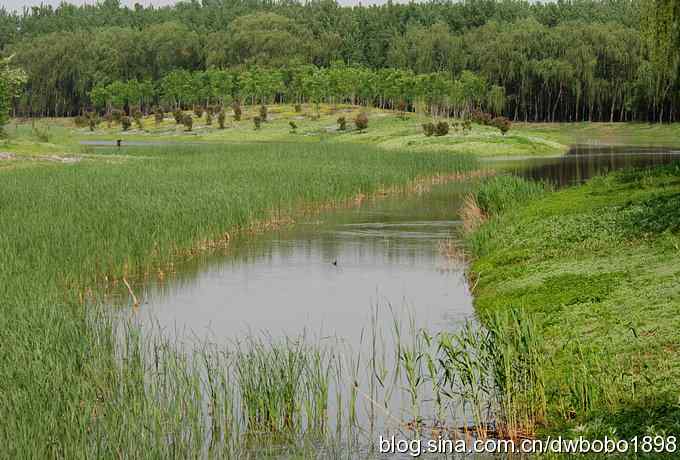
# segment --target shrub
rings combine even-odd
[[[86,126],[88,125],[88,121],[86,117],[84,116],[76,116],[74,119],[74,123],[76,126],[77,127],[81,128]]]
[[[268,112],[267,107],[266,105],[262,105],[259,110],[259,116],[262,122],[263,120],[263,122],[267,121]]]
[[[48,125],[44,128],[38,127],[40,126],[35,125],[32,129],[34,136],[41,142],[49,142],[49,125]]]
[[[194,106],[194,114],[195,114],[197,118],[201,118],[204,112],[204,108],[202,106],[198,105],[199,106]]]
[[[298,127],[296,123],[293,121],[289,121],[289,124],[291,129],[291,133],[295,133]]]
[[[233,109],[234,117],[235,121],[240,121],[241,119],[242,114],[242,110],[240,105],[238,101],[234,101],[232,105],[232,111]]]
[[[95,112],[88,112],[86,115],[88,124],[90,131],[94,131],[99,123],[100,122],[99,115]]]
[[[186,127],[186,131],[192,131],[193,125],[193,118],[191,114],[187,114],[183,116],[182,120],[182,124]]]
[[[500,116],[493,119],[491,124],[497,128],[501,131],[502,135],[505,135],[509,130],[511,127],[511,122],[508,118],[501,116]]]
[[[113,121],[122,123],[122,120],[124,116],[125,115],[123,111],[118,109],[114,109],[110,112],[113,120]]]
[[[294,110],[297,114],[298,113],[302,112],[302,108],[301,104],[298,103],[294,105]]]
[[[396,105],[397,111],[398,109],[398,114],[399,118],[404,119],[406,118],[406,113],[405,115],[406,107],[406,102],[402,100],[400,100]]]
[[[223,109],[218,113],[218,125],[220,129],[225,129],[226,114],[225,113]]]
[[[173,111],[173,116],[176,122],[176,124],[180,124],[183,123],[183,112],[179,109],[177,109]]]
[[[160,125],[162,122],[164,118],[164,113],[162,108],[159,107],[155,109],[154,113],[154,117],[156,125]]]
[[[261,120],[260,116],[256,116],[254,117],[253,118],[254,128],[255,130],[259,130],[261,128],[262,118]]]
[[[134,121],[139,129],[143,129],[143,117],[142,119],[143,114],[142,113],[139,109],[135,108],[132,113],[132,117]]]
[[[490,125],[493,118],[491,114],[478,110],[472,111],[470,116],[473,121],[478,124],[483,125]]]
[[[422,127],[425,135],[429,137],[433,135],[435,131],[435,126],[432,122],[428,122],[423,124]]]
[[[448,134],[449,132],[449,126],[448,122],[444,121],[441,121],[436,124],[434,131],[435,136],[444,136]]]
[[[207,111],[206,112],[206,125],[208,125],[208,126],[212,125],[213,120],[213,116],[211,111],[209,110]]]
[[[366,113],[362,112],[356,116],[354,120],[354,123],[356,127],[359,131],[361,131],[365,130],[368,126],[368,117]]]
[[[470,120],[464,120],[462,123],[462,128],[463,132],[472,130],[472,125]]]
[[[346,129],[346,119],[344,116],[337,118],[338,129],[342,131],[345,131]]]
[[[105,121],[106,120],[108,128],[112,128],[111,127],[113,121],[113,117],[111,112],[107,112],[104,117]]]
[[[131,126],[132,123],[130,117],[126,116],[123,116],[121,119],[121,123],[123,131],[127,131]]]

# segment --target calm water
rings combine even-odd
[[[355,208],[330,211],[279,230],[254,237],[235,240],[225,254],[187,263],[162,283],[149,286],[141,295],[142,302],[138,316],[143,323],[153,323],[182,341],[227,344],[240,337],[265,332],[273,337],[305,335],[321,339],[332,337],[354,349],[366,351],[368,331],[377,308],[376,327],[391,334],[395,315],[405,324],[412,318],[416,327],[426,327],[432,332],[455,329],[466,320],[474,317],[472,297],[461,266],[444,255],[440,247],[442,242],[457,242],[461,225],[456,214],[468,186],[454,183],[437,186],[424,193],[394,196],[368,201]],[[595,175],[627,167],[661,164],[680,158],[680,153],[667,149],[576,147],[565,157],[510,161],[487,162],[487,167],[564,186],[580,183]]]
[[[181,332],[196,339],[225,342],[252,332],[265,331],[274,336],[306,333],[318,336],[337,336],[351,343],[357,343],[375,305],[386,312],[380,316],[382,326],[390,328],[393,320],[387,308],[414,316],[420,326],[428,326],[434,331],[453,327],[473,315],[471,296],[461,269],[443,255],[439,247],[441,242],[458,240],[457,210],[466,188],[460,184],[436,186],[426,193],[390,197],[366,202],[357,208],[336,210],[266,235],[234,242],[227,255],[210,259],[195,266],[180,267],[177,275],[161,284],[149,287],[143,294],[143,317],[155,318],[164,329]],[[487,166],[533,179],[546,180],[563,187],[582,182],[597,174],[628,167],[661,164],[680,158],[680,151],[658,148],[580,146],[559,158],[539,158],[530,160],[489,162]]]
[[[370,201],[356,208],[335,210],[278,231],[235,242],[226,257],[215,258],[199,267],[179,272],[175,278],[147,289],[143,296],[142,313],[156,319],[163,328],[187,333],[181,335],[218,342],[227,342],[250,332],[266,331],[273,336],[294,336],[303,333],[317,337],[333,336],[357,344],[377,305],[381,326],[392,327],[390,307],[401,316],[405,312],[417,319],[419,325],[437,330],[451,327],[472,315],[471,297],[460,266],[448,260],[440,251],[439,243],[456,238],[460,224],[456,216],[463,190],[462,184],[448,184],[421,195],[404,195]]]

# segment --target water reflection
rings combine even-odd
[[[524,159],[517,161],[509,161],[497,162],[502,168],[529,179],[547,181],[559,187],[563,187],[582,183],[596,175],[601,175],[616,170],[635,167],[646,167],[669,163],[674,160],[680,160],[680,150],[657,147],[601,146],[583,146],[574,146],[564,157]]]
[[[253,331],[265,331],[274,336],[293,336],[305,332],[317,335],[337,336],[350,343],[357,344],[369,319],[372,306],[378,304],[408,311],[417,318],[418,325],[436,330],[451,328],[473,314],[471,298],[462,271],[454,269],[439,249],[438,242],[457,237],[460,222],[455,219],[464,187],[459,184],[438,186],[427,193],[386,198],[367,202],[358,208],[336,210],[291,227],[235,242],[225,256],[197,262],[194,269],[183,268],[174,279],[156,286],[151,286],[144,292],[143,317],[157,321],[164,329],[190,331],[195,338],[225,343]],[[381,316],[380,328],[391,331],[392,317],[387,314]]]

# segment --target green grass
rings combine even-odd
[[[472,131],[464,133],[452,128],[447,136],[427,137],[423,135],[422,124],[432,119],[424,114],[407,113],[404,118],[392,111],[343,105],[332,106],[323,104],[317,117],[314,105],[304,105],[301,112],[295,112],[292,105],[270,105],[268,121],[255,131],[252,118],[259,113],[259,106],[243,106],[243,120],[236,122],[229,113],[225,129],[219,129],[216,120],[208,126],[204,115],[200,120],[195,117],[192,131],[188,132],[168,114],[160,125],[156,125],[152,115],[143,118],[143,130],[134,126],[125,133],[116,122],[109,126],[103,121],[93,133],[87,127],[77,128],[71,119],[13,120],[6,128],[8,137],[0,142],[0,150],[30,155],[93,155],[94,149],[80,145],[80,141],[101,140],[230,143],[258,142],[283,143],[313,143],[320,142],[371,145],[387,150],[408,150],[414,152],[432,152],[467,153],[485,157],[559,156],[567,151],[570,144],[612,144],[650,146],[680,146],[680,124],[608,123],[515,123],[507,135],[503,136],[496,128],[474,125]],[[357,132],[352,121],[360,111],[368,112],[370,126],[363,132]],[[347,131],[337,130],[337,119],[343,115],[347,121]],[[294,121],[299,128],[291,132],[290,121]]]
[[[3,349],[0,358],[0,413],[3,419],[0,430],[4,453],[13,457],[115,457],[122,451],[133,457],[144,455],[190,455],[201,442],[184,434],[200,435],[196,374],[188,372],[181,354],[169,363],[173,371],[161,372],[149,383],[148,364],[130,332],[124,336],[131,345],[122,351],[115,345],[113,326],[96,306],[111,285],[121,287],[120,278],[127,277],[134,286],[171,263],[184,261],[184,250],[209,245],[206,240],[224,240],[224,233],[283,215],[292,215],[302,207],[349,199],[360,193],[369,194],[381,187],[400,186],[420,177],[472,169],[475,163],[472,158],[438,153],[415,155],[405,152],[386,152],[365,146],[320,144],[236,145],[225,146],[161,148],[143,148],[123,159],[114,151],[102,152],[98,160],[62,165],[37,163],[32,167],[0,170],[0,255],[0,340]]]
[[[540,326],[547,351],[546,384],[548,423],[543,429],[548,432],[596,437],[611,434],[622,437],[654,433],[679,433],[680,425],[677,385],[680,374],[678,347],[680,340],[680,270],[680,239],[676,204],[680,190],[680,164],[649,170],[627,171],[595,178],[585,185],[518,201],[514,207],[497,207],[498,213],[467,238],[476,256],[471,269],[478,281],[475,290],[475,306],[481,314],[502,311],[510,307],[526,309]],[[495,191],[488,196],[502,196],[496,183],[487,187]]]

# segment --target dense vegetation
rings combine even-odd
[[[676,120],[680,104],[677,77],[677,59],[666,59],[674,55],[675,44],[666,36],[666,52],[653,45],[658,37],[649,26],[658,15],[641,0],[582,0],[536,3],[517,0],[472,0],[458,3],[434,2],[347,8],[327,0],[308,3],[259,1],[232,1],[189,2],[166,8],[123,7],[115,0],[107,0],[96,5],[31,8],[19,14],[0,12],[0,46],[5,54],[13,53],[30,78],[26,92],[13,103],[17,114],[75,115],[92,105],[91,92],[95,86],[128,81],[149,82],[159,95],[162,83],[172,71],[228,70],[242,76],[257,66],[285,76],[311,65],[328,70],[335,62],[352,68],[365,77],[383,69],[398,69],[410,75],[443,74],[447,81],[460,80],[466,69],[491,86],[503,89],[496,96],[504,96],[503,115],[516,120],[570,121],[585,120]],[[385,103],[384,91],[367,90],[366,100],[377,105]],[[289,91],[269,91],[267,97],[290,99]],[[361,77],[355,84],[370,89],[373,79]]]
[[[588,184],[548,194],[535,184],[520,179],[501,177],[488,181],[475,193],[479,212],[467,212],[473,218],[481,213],[493,217],[472,233],[468,240],[476,258],[471,267],[476,276],[475,305],[481,315],[508,309],[509,305],[526,309],[538,324],[546,341],[545,377],[550,427],[557,433],[575,432],[587,437],[648,435],[679,432],[680,412],[677,402],[677,382],[680,375],[680,362],[677,351],[679,323],[677,313],[680,303],[678,260],[680,220],[676,211],[680,190],[680,164],[676,163],[654,169],[621,171],[592,179]]]
[[[130,352],[130,342],[120,347],[94,305],[103,291],[87,289],[110,286],[127,276],[131,283],[156,274],[202,249],[225,247],[225,233],[290,214],[299,207],[350,199],[360,193],[369,194],[382,186],[398,186],[423,176],[467,170],[475,166],[472,158],[438,153],[386,152],[364,146],[334,145],[313,146],[290,143],[282,145],[265,144],[147,149],[122,158],[91,160],[72,165],[40,165],[2,170],[0,193],[4,198],[0,207],[0,335],[3,351],[0,355],[0,411],[3,419],[0,436],[5,454],[17,458],[113,458],[123,451],[134,457],[166,457],[183,451],[182,457],[200,456],[197,449],[189,455],[180,444],[184,441],[168,442],[173,433],[188,433],[187,406],[201,401],[175,391],[164,374],[156,382],[167,395],[146,394],[145,367],[134,367],[135,355],[117,362],[116,354]],[[200,437],[185,441],[189,444],[206,440]],[[172,405],[178,412],[164,412]],[[201,409],[196,414],[201,425]]]

